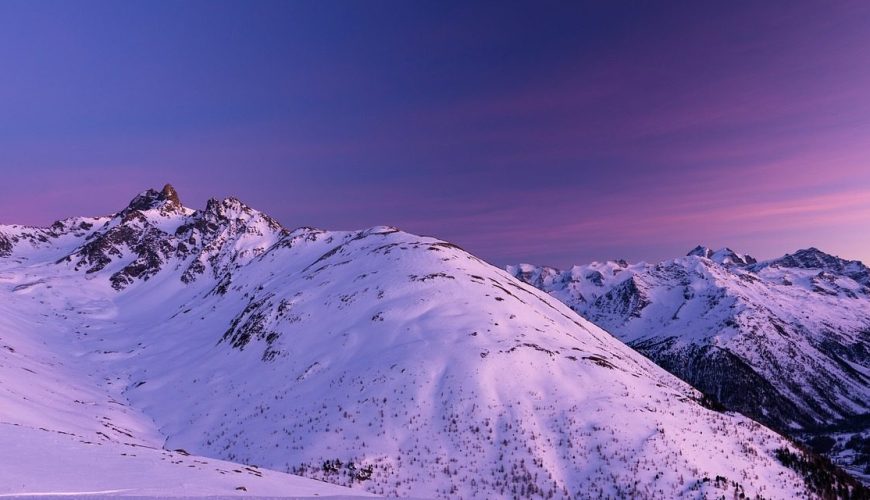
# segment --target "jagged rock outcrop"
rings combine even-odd
[[[161,213],[166,214],[180,211],[183,208],[179,197],[176,191],[170,184],[166,184],[161,191],[149,189],[133,198],[127,207],[120,213],[123,217],[134,212],[141,212],[158,209]]]
[[[744,266],[754,264],[758,261],[756,259],[748,255],[739,254],[726,247],[715,251],[708,247],[699,245],[686,255],[706,258],[723,265],[731,265]]]
[[[209,199],[205,210],[192,210],[181,206],[178,194],[168,183],[161,191],[150,189],[134,197],[126,208],[111,217],[89,235],[84,243],[57,261],[70,263],[77,270],[93,273],[101,271],[115,263],[124,263],[121,268],[113,271],[110,279],[114,288],[121,290],[138,280],[146,281],[169,265],[180,270],[181,280],[188,284],[209,269],[214,277],[225,275],[232,267],[258,256],[287,233],[276,220],[252,209],[237,199],[231,197],[224,200]],[[257,240],[252,246],[247,243]]]
[[[12,251],[13,244],[4,234],[0,233],[0,257],[6,257],[10,255]]]
[[[755,267],[756,271],[761,271],[766,267],[804,269],[818,271],[817,277],[823,278],[827,277],[829,282],[839,276],[845,276],[865,286],[870,288],[870,270],[862,262],[845,260],[825,253],[812,247],[785,256],[781,258],[762,263]]]

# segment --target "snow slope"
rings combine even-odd
[[[8,227],[2,229],[8,239],[16,242],[14,256],[1,259],[0,282],[0,467],[0,496],[66,496],[70,495],[149,496],[253,495],[306,497],[363,495],[359,492],[297,476],[191,455],[183,450],[164,449],[165,437],[151,418],[138,409],[131,407],[124,393],[126,381],[101,368],[96,360],[124,354],[110,353],[82,342],[91,327],[112,317],[111,299],[88,294],[88,284],[97,276],[85,277],[80,284],[59,285],[63,278],[25,263],[43,260],[50,262],[75,249],[92,232],[78,226],[106,222],[98,219],[71,219],[63,224],[76,226],[75,234],[57,225],[47,229]]]
[[[566,271],[527,265],[509,267],[509,273],[551,294],[672,372],[727,406],[794,436],[823,445],[819,448],[859,475],[870,474],[866,441],[870,434],[870,354],[867,349],[870,333],[870,271],[859,262],[845,261],[810,248],[782,258],[760,263],[727,249],[715,251],[699,246],[684,257],[655,264],[618,262],[594,263]],[[829,450],[830,441],[818,438],[835,434],[837,443]]]
[[[803,454],[776,433],[739,415],[715,412],[699,403],[702,395],[557,301],[447,242],[381,227],[345,233],[305,228],[290,231],[235,199],[211,200],[201,212],[183,208],[171,187],[138,195],[128,208],[73,235],[31,237],[40,230],[0,227],[13,243],[0,262],[0,307],[3,365],[16,375],[4,375],[0,420],[93,436],[100,431],[112,441],[140,440],[211,457],[292,472],[379,494],[448,497],[696,497],[739,494],[769,498],[811,497],[811,486],[776,456],[786,451]]]
[[[360,496],[364,493],[306,478],[238,464],[190,455],[183,451],[174,451],[97,439],[44,429],[0,424],[0,445],[4,458],[0,472],[0,497],[140,496],[256,496],[308,498]]]

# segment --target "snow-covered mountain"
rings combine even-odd
[[[811,497],[823,490],[845,495],[858,491],[848,477],[818,465],[814,458],[769,429],[742,416],[706,408],[702,395],[556,300],[449,243],[384,227],[338,233],[304,227],[291,231],[235,199],[211,200],[203,211],[184,208],[172,187],[140,194],[125,209],[109,217],[67,219],[45,229],[0,225],[5,257],[0,258],[0,427],[71,434],[99,446],[145,445],[290,472],[380,494],[449,497],[618,497],[651,498],[739,495],[784,498]]]
[[[528,265],[508,267],[510,274],[545,291],[732,410],[739,411],[777,429],[809,442],[861,477],[870,478],[870,350],[870,270],[859,262],[843,260],[812,248],[762,263],[726,248],[716,251],[700,246],[684,257],[654,264],[614,261],[578,266],[566,271]]]

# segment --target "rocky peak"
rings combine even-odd
[[[179,196],[171,184],[166,184],[160,192],[154,189],[149,189],[139,194],[133,198],[126,209],[122,211],[122,214],[128,214],[134,211],[144,211],[159,208],[163,211],[176,211],[182,208]]]
[[[11,254],[12,250],[12,244],[6,236],[2,233],[0,233],[0,257],[5,257]]]
[[[821,251],[814,247],[799,250],[792,254],[788,254],[781,258],[773,262],[781,267],[785,267],[811,269],[819,269],[833,271],[838,271],[843,269],[848,262],[844,260]]]
[[[150,189],[137,195],[123,211],[116,215],[118,223],[97,231],[86,243],[59,261],[71,262],[78,269],[91,273],[100,271],[112,262],[132,258],[124,267],[110,276],[111,285],[119,291],[138,280],[146,281],[169,265],[182,270],[181,281],[188,284],[210,268],[216,278],[232,265],[250,260],[278,241],[287,232],[277,221],[249,207],[236,198],[228,198],[221,201],[210,199],[204,211],[190,211],[182,206],[178,194],[169,183],[161,191]]]
[[[220,225],[224,224],[230,221],[236,221],[236,223],[247,224],[256,223],[256,221],[262,221],[268,227],[270,231],[279,232],[283,234],[290,233],[279,222],[268,215],[252,208],[237,198],[232,196],[221,200],[210,198],[207,202],[205,210],[201,213],[204,219]]]
[[[731,264],[741,266],[753,264],[758,261],[749,255],[739,254],[726,247],[715,252],[710,256],[711,260],[721,264]]]
[[[810,247],[771,261],[765,264],[778,267],[800,269],[818,270],[832,274],[846,276],[866,286],[870,286],[870,270],[862,262],[843,259],[826,253],[814,247]]]
[[[709,247],[698,245],[687,254],[687,256],[695,256],[709,259],[720,264],[727,265],[731,265],[744,266],[754,264],[758,261],[749,255],[739,254],[727,247],[714,251]]]
[[[225,218],[234,213],[253,210],[237,198],[232,196],[221,200],[214,198],[210,198],[206,204],[205,212],[219,217],[220,218]]]
[[[177,192],[172,185],[167,183],[163,188],[160,194],[163,200],[172,204],[179,207],[181,206],[181,202]]]
[[[708,247],[704,246],[698,245],[687,254],[687,256],[695,256],[707,258],[711,257],[714,251]]]

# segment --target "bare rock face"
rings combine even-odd
[[[160,192],[154,189],[149,189],[139,194],[131,200],[127,208],[126,208],[119,213],[123,216],[129,216],[136,212],[142,212],[154,209],[159,209],[161,213],[169,213],[178,212],[183,208],[176,190],[170,184],[166,184]]]
[[[690,257],[694,256],[709,259],[719,264],[725,265],[746,266],[756,264],[757,260],[749,255],[739,254],[726,247],[715,251],[706,246],[698,245],[686,255]]]
[[[714,251],[708,247],[700,245],[698,245],[687,254],[687,256],[697,256],[706,258],[710,258],[713,255]]]
[[[57,261],[73,263],[76,270],[83,270],[89,274],[101,271],[112,263],[124,262],[123,267],[113,273],[110,280],[114,289],[121,290],[137,282],[146,281],[166,268],[179,270],[181,282],[189,284],[209,269],[215,278],[220,278],[231,268],[258,256],[288,233],[277,221],[232,197],[223,200],[209,199],[205,210],[192,210],[181,205],[180,198],[172,185],[166,184],[161,191],[149,189],[139,194],[123,209],[86,237],[74,251],[63,256]]]
[[[12,244],[7,237],[0,232],[0,257],[5,257],[11,254],[12,248]]]
[[[759,264],[755,268],[760,271],[767,267],[815,270],[819,271],[819,279],[828,276],[844,276],[862,284],[866,287],[870,287],[870,270],[861,261],[851,261],[827,254],[811,246],[807,249],[802,249],[792,254],[785,255],[781,258]]]
[[[181,207],[182,205],[179,197],[174,187],[170,184],[166,184],[163,188],[160,194],[162,199],[176,207]]]

